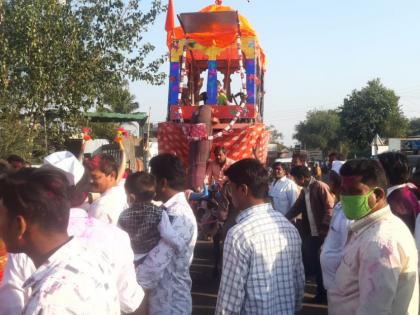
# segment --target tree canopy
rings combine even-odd
[[[69,0],[65,1],[49,0],[5,0],[0,7],[1,24],[0,33],[0,113],[3,117],[20,117],[24,115],[29,128],[28,138],[33,138],[35,126],[47,123],[50,130],[56,129],[61,136],[74,132],[73,128],[81,124],[82,112],[92,108],[101,108],[109,101],[110,91],[126,93],[124,86],[126,80],[141,80],[154,84],[162,84],[165,74],[158,70],[165,59],[164,55],[152,60],[150,54],[154,49],[153,45],[144,41],[143,36],[155,19],[164,9],[160,0],[152,0],[147,8],[136,0],[112,0],[108,1],[86,0]],[[53,112],[54,119],[45,122],[46,112]],[[119,95],[127,99],[129,95]]]
[[[318,148],[325,153],[331,150],[337,150],[340,144],[340,121],[339,116],[336,110],[314,110],[308,112],[305,120],[300,122],[295,128],[296,132],[293,137],[300,141],[306,148]]]
[[[325,154],[329,151],[340,151],[346,154],[370,156],[370,146],[373,138],[377,134],[384,138],[397,137],[402,137],[406,136],[409,129],[411,134],[420,134],[420,123],[419,119],[412,119],[409,126],[408,120],[403,114],[399,102],[399,98],[394,91],[385,87],[379,79],[368,81],[367,85],[360,90],[355,90],[343,100],[343,104],[336,109],[332,110],[313,110],[308,112],[305,120],[295,126],[296,132],[293,137],[298,140],[307,148],[315,149],[319,147]]]
[[[386,138],[391,137],[400,137],[405,136],[408,128],[408,121],[403,114],[399,102],[399,98],[393,90],[387,88],[381,83],[379,79],[368,81],[367,86],[358,91],[354,90],[345,100],[339,111],[341,127],[346,137],[354,148],[360,151],[364,151],[368,150],[373,139],[376,134]]]
[[[283,138],[283,134],[277,130],[275,126],[271,124],[272,125],[267,126],[267,129],[270,133],[270,139],[269,141],[270,143],[281,144],[281,142]]]

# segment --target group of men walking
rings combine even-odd
[[[273,165],[273,181],[264,166],[256,159],[246,159],[235,162],[227,159],[225,148],[217,148],[215,161],[209,165],[205,181],[225,186],[237,215],[234,226],[229,229],[224,244],[222,272],[215,314],[293,314],[301,308],[306,276],[315,276],[317,290],[313,302],[328,303],[329,314],[419,314],[418,257],[414,236],[419,205],[415,192],[416,187],[408,182],[408,166],[404,156],[392,153],[380,156],[378,160],[361,159],[346,161],[332,160],[329,173],[329,185],[313,177],[302,157],[295,157],[290,172],[287,164],[277,163]],[[178,157],[170,154],[157,155],[150,162],[150,174],[137,173],[120,180],[119,167],[110,156],[100,155],[82,164],[68,152],[57,152],[45,158],[43,166],[37,169],[27,168],[0,175],[0,236],[4,241],[10,254],[0,291],[0,314],[115,314],[135,312],[139,314],[188,314],[192,313],[190,268],[197,236],[197,222],[185,193],[185,169]],[[89,200],[88,191],[101,194],[97,200]]]

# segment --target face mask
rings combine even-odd
[[[341,195],[340,198],[344,213],[347,218],[352,220],[356,220],[360,219],[369,214],[372,210],[369,205],[368,200],[370,196],[374,191],[374,189],[367,194],[363,195]]]

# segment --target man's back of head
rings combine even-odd
[[[59,171],[51,169],[32,169],[28,168],[9,175],[1,180],[0,185],[0,192],[2,224],[0,228],[6,244],[10,252],[27,252],[33,244],[30,238],[36,236],[32,233],[48,235],[52,237],[59,234],[63,235],[67,235],[67,229],[69,217],[70,203],[70,189],[66,177]]]
[[[381,164],[385,171],[385,173],[391,186],[403,184],[407,182],[409,177],[409,169],[408,160],[406,156],[398,152],[387,152],[378,155],[378,158]]]
[[[13,155],[8,156],[7,161],[12,167],[15,171],[19,170],[25,166],[25,160],[21,157],[15,154],[11,154]]]
[[[135,172],[137,173],[130,174],[127,178],[124,186],[126,191],[127,197],[129,195],[130,203],[139,202],[147,203],[152,201],[155,196],[156,192],[156,181],[153,175],[149,174],[145,172]]]
[[[254,159],[243,159],[233,164],[225,171],[225,175],[229,178],[234,206],[240,208],[237,210],[244,210],[244,207],[252,206],[252,205],[264,202],[268,195],[269,177],[268,172],[258,160]]]
[[[305,166],[307,162],[308,157],[306,153],[302,152],[296,152],[294,153],[293,153],[291,165],[293,166],[291,167],[298,166]]]
[[[159,200],[165,201],[175,194],[175,193],[183,191],[186,187],[185,186],[185,182],[186,176],[185,169],[180,158],[172,154],[164,153],[154,157],[150,160],[151,173],[156,179],[157,185],[156,194],[156,198]]]

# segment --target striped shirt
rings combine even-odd
[[[301,241],[298,231],[282,214],[274,210],[270,204],[261,204],[242,211],[237,218],[237,223],[228,233],[224,247],[223,269],[216,309],[216,314],[250,314],[254,315],[285,314],[293,314],[300,309],[304,291],[304,272],[301,253]]]

